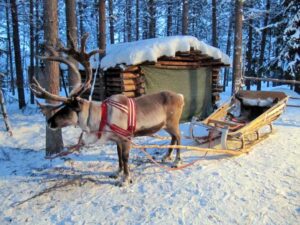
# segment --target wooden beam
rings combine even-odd
[[[105,78],[106,82],[105,80],[106,84],[108,82],[121,82],[124,80],[122,78],[118,77],[112,77],[106,76]]]
[[[170,57],[165,56],[161,57],[157,60],[160,61],[184,61],[193,62],[198,61],[194,58],[196,57],[186,56],[180,56]]]
[[[114,82],[116,82],[126,84],[132,84],[133,82],[137,83],[141,83],[145,81],[145,80],[144,76],[140,76],[136,78],[123,79],[120,77],[106,77],[106,79],[105,83]]]
[[[107,85],[106,88],[106,90],[111,91],[119,92],[126,91],[134,91],[144,88],[144,84],[140,84],[138,85],[125,85],[115,86],[111,86]]]
[[[125,71],[128,72],[137,72],[141,69],[140,68],[139,66],[130,66],[126,68]]]
[[[223,92],[223,88],[212,88],[212,91],[215,92]]]
[[[112,74],[116,73],[120,73],[122,70],[119,68],[110,68],[104,71],[105,74],[109,74],[114,73]]]
[[[174,61],[159,61],[155,64],[161,65],[172,66],[199,66],[199,62],[190,62]]]
[[[244,76],[243,78],[246,80],[262,81],[270,81],[280,83],[294,84],[298,84],[296,85],[300,84],[300,81],[292,80],[284,80],[272,78],[264,78],[250,77]]]
[[[293,105],[287,104],[287,107],[293,107],[300,108],[300,105]]]
[[[120,75],[121,78],[124,79],[129,79],[138,78],[139,76],[139,74],[135,74],[130,72],[122,72]]]
[[[297,97],[289,96],[289,99],[293,99],[300,100],[300,97]]]
[[[170,148],[182,149],[196,151],[208,153],[226,154],[233,155],[240,155],[249,150],[245,149],[239,150],[219,149],[205,148],[193,146],[172,145],[133,145],[132,148],[140,148],[144,149],[149,148],[161,149]]]
[[[230,66],[220,62],[207,62],[205,63],[200,63],[199,65],[203,67],[205,67],[212,66],[210,67],[217,66],[223,67],[226,66]]]
[[[198,69],[201,67],[199,66],[174,66],[160,65],[156,64],[154,67],[156,68],[169,69],[179,70],[182,69],[180,70],[185,69],[183,70],[190,69]]]
[[[124,94],[126,96],[131,98],[136,97],[136,95],[134,91],[130,91],[132,92],[125,92],[121,93]]]
[[[106,86],[116,86],[131,85],[140,85],[145,82],[143,81],[145,80],[139,79],[133,79],[121,80],[121,79],[117,81],[112,81],[110,80],[106,81]]]

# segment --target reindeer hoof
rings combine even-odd
[[[113,172],[110,176],[109,174],[109,178],[116,179],[120,176],[121,172],[122,171],[115,171],[117,172]]]
[[[121,180],[117,183],[117,186],[121,187],[125,187],[128,186],[128,185],[133,183],[132,179],[131,179],[127,176],[123,176]]]
[[[164,163],[172,160],[172,157],[167,155],[166,155],[162,158],[161,162],[162,160],[162,163]]]
[[[181,165],[182,161],[181,159],[175,159],[175,160],[172,165],[172,168],[177,168]]]

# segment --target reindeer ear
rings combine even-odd
[[[40,109],[44,116],[46,116],[50,114],[48,113],[47,112],[46,106],[40,103],[36,100],[36,103]]]
[[[73,110],[77,111],[75,112],[80,112],[82,109],[83,101],[76,101],[72,108],[73,108]]]

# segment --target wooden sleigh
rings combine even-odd
[[[211,148],[211,142],[215,139],[220,139],[220,145],[223,150],[234,150],[242,153],[250,151],[251,146],[264,139],[273,131],[272,122],[274,121],[282,114],[287,103],[288,97],[285,93],[281,92],[261,91],[245,91],[241,90],[233,96],[229,102],[224,104],[206,119],[200,122],[194,119],[191,123],[190,128],[190,137],[200,144],[209,141],[209,148]],[[207,128],[208,134],[207,136],[196,137],[194,134],[194,129],[198,126],[203,126]],[[233,115],[236,109],[240,110],[237,116]],[[269,128],[267,132],[265,128]]]

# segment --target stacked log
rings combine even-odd
[[[113,68],[115,69],[108,69],[105,73],[105,77],[104,81],[105,83],[105,87],[106,97],[108,97],[114,94],[123,94],[127,96],[128,97],[137,97],[143,94],[145,94],[145,82],[143,74],[141,72],[140,67],[136,66],[132,66],[130,67],[129,67],[124,70]]]
[[[103,78],[101,75],[100,70],[93,69],[93,79],[96,72],[98,72],[93,91],[92,96],[92,100],[100,101],[104,100],[104,91]],[[90,93],[91,95],[91,89],[87,91],[82,95],[83,98],[88,99],[89,99]],[[82,83],[85,82],[86,77],[85,72],[86,71],[80,70],[82,81]]]
[[[220,94],[223,90],[223,85],[222,87],[219,83],[220,80],[219,75],[220,68],[218,67],[213,67],[212,70],[212,98],[213,104],[220,99]]]

